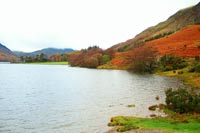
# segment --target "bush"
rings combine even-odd
[[[195,72],[196,72],[200,73],[200,63],[199,63],[195,65]]]
[[[164,71],[170,71],[174,69],[170,66],[167,66],[162,69]]]
[[[190,72],[195,72],[195,67],[193,66],[187,71]]]
[[[178,74],[183,74],[184,72],[183,71],[179,71]]]
[[[155,69],[157,67],[157,63],[155,57],[155,52],[149,47],[139,47],[134,49],[134,55],[132,59],[133,63],[132,64],[129,68],[129,69],[135,71],[133,72],[142,73],[152,73]]]
[[[200,60],[200,56],[195,56],[195,61],[199,61]]]
[[[103,62],[104,64],[110,61],[110,56],[108,55],[103,55],[102,58],[103,58]]]
[[[150,41],[161,38],[174,33],[176,31],[170,31],[168,32],[164,32],[166,33],[159,34],[144,41],[146,42]]]
[[[200,73],[200,63],[198,63],[194,65],[189,69],[189,72],[195,72]]]
[[[168,109],[172,110],[178,113],[186,113],[193,112],[200,113],[200,95],[195,94],[190,92],[185,89],[181,88],[178,89],[173,91],[172,89],[169,89],[165,92],[166,96],[166,102]]]
[[[188,64],[182,57],[180,57],[172,55],[164,55],[162,58],[161,56],[160,63],[163,68],[163,71],[167,71],[181,69],[189,65]]]

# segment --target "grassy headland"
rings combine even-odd
[[[194,58],[189,58],[184,61],[188,64],[187,67],[185,67],[181,69],[166,71],[162,71],[158,70],[156,73],[156,74],[164,76],[174,77],[178,77],[180,79],[187,85],[191,87],[196,89],[200,89],[200,78],[199,65],[199,63],[200,65],[199,60],[195,60]]]
[[[121,132],[131,130],[137,129],[144,130],[159,130],[167,132],[181,132],[194,133],[198,133],[200,130],[200,116],[198,115],[171,115],[173,116],[165,117],[147,118],[140,118],[129,116],[119,116],[111,118],[111,122],[107,125],[112,126],[117,126],[117,131]]]
[[[200,89],[200,73],[195,73],[197,72],[192,73],[188,72],[187,69],[186,67],[186,69],[182,69],[176,70],[176,73],[174,73],[174,71],[161,72],[157,72],[156,74],[166,76],[173,77],[177,77],[182,80],[185,84],[191,86],[193,88]]]

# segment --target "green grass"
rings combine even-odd
[[[194,88],[200,89],[200,73],[194,72],[192,73],[188,72],[189,68],[183,68],[185,69],[176,70],[176,73],[172,72],[174,71],[161,72],[157,72],[156,74],[164,76],[175,77],[177,77],[182,80],[185,84],[190,86]],[[178,73],[181,72],[182,72],[182,74]]]
[[[25,63],[26,64],[33,64],[46,65],[68,65],[68,62],[64,61],[66,62],[39,62]]]
[[[195,73],[197,72],[190,73],[189,72],[179,75],[178,76],[179,78],[183,80],[185,84],[192,86],[194,88],[200,89],[200,73]]]
[[[141,118],[126,116],[119,116],[111,118],[111,122],[107,125],[112,126],[118,126],[117,132],[118,131],[122,131],[120,132],[127,131],[132,129],[151,130],[160,130],[168,132],[181,132],[194,133],[198,133],[200,130],[200,117],[198,116],[194,116],[190,115],[188,116],[184,115],[172,117],[168,117],[150,118]]]

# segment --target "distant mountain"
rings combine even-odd
[[[14,51],[14,52],[18,57],[23,56],[35,56],[42,53],[46,55],[58,54],[62,54],[71,52],[76,51],[70,48],[61,49],[53,48],[46,48],[44,49],[38,50],[33,52],[27,53],[29,52]]]
[[[14,62],[18,60],[18,59],[12,51],[5,46],[0,43],[0,62],[3,62],[1,61],[6,62],[4,61],[8,62],[6,61],[13,62]]]
[[[156,39],[165,35],[171,34],[176,32],[180,30],[189,25],[191,25],[200,24],[200,3],[197,4],[197,5],[183,9],[179,11],[170,17],[165,21],[160,23],[155,26],[150,27],[145,30],[137,35],[132,39],[125,41],[127,42],[120,43],[112,47],[113,49],[118,50],[125,51],[133,48],[134,46],[141,45],[145,44],[146,41],[151,40],[154,38]]]
[[[9,49],[5,46],[0,43],[0,52],[4,52],[5,54],[12,55],[14,56],[15,54]]]

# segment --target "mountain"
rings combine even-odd
[[[12,51],[5,46],[0,43],[0,62],[3,62],[1,61],[6,62],[8,61],[9,62],[14,62],[18,60],[18,59]]]
[[[112,47],[114,49],[120,51],[125,51],[131,49],[136,46],[141,45],[142,45],[146,42],[151,40],[163,37],[166,35],[173,34],[187,26],[190,25],[200,24],[200,3],[197,4],[197,5],[183,9],[179,11],[167,19],[167,20],[156,25],[148,28],[133,38],[122,43],[116,45]]]
[[[197,4],[197,5],[183,9],[179,11],[170,17],[165,21],[160,23],[145,30],[137,35],[133,38],[122,43],[113,46],[108,50],[115,51],[109,66],[103,66],[103,68],[120,68],[120,69],[130,65],[133,62],[131,58],[138,54],[137,53],[138,48],[141,49],[145,48],[147,49],[151,48],[152,49],[156,52],[157,56],[161,56],[167,54],[171,54],[184,57],[191,57],[200,56],[200,3]]]
[[[18,57],[23,56],[35,56],[42,53],[46,55],[57,54],[62,54],[67,53],[75,51],[74,50],[70,48],[61,49],[53,48],[47,48],[39,50],[32,52],[28,53],[19,51],[14,51],[14,52]]]

